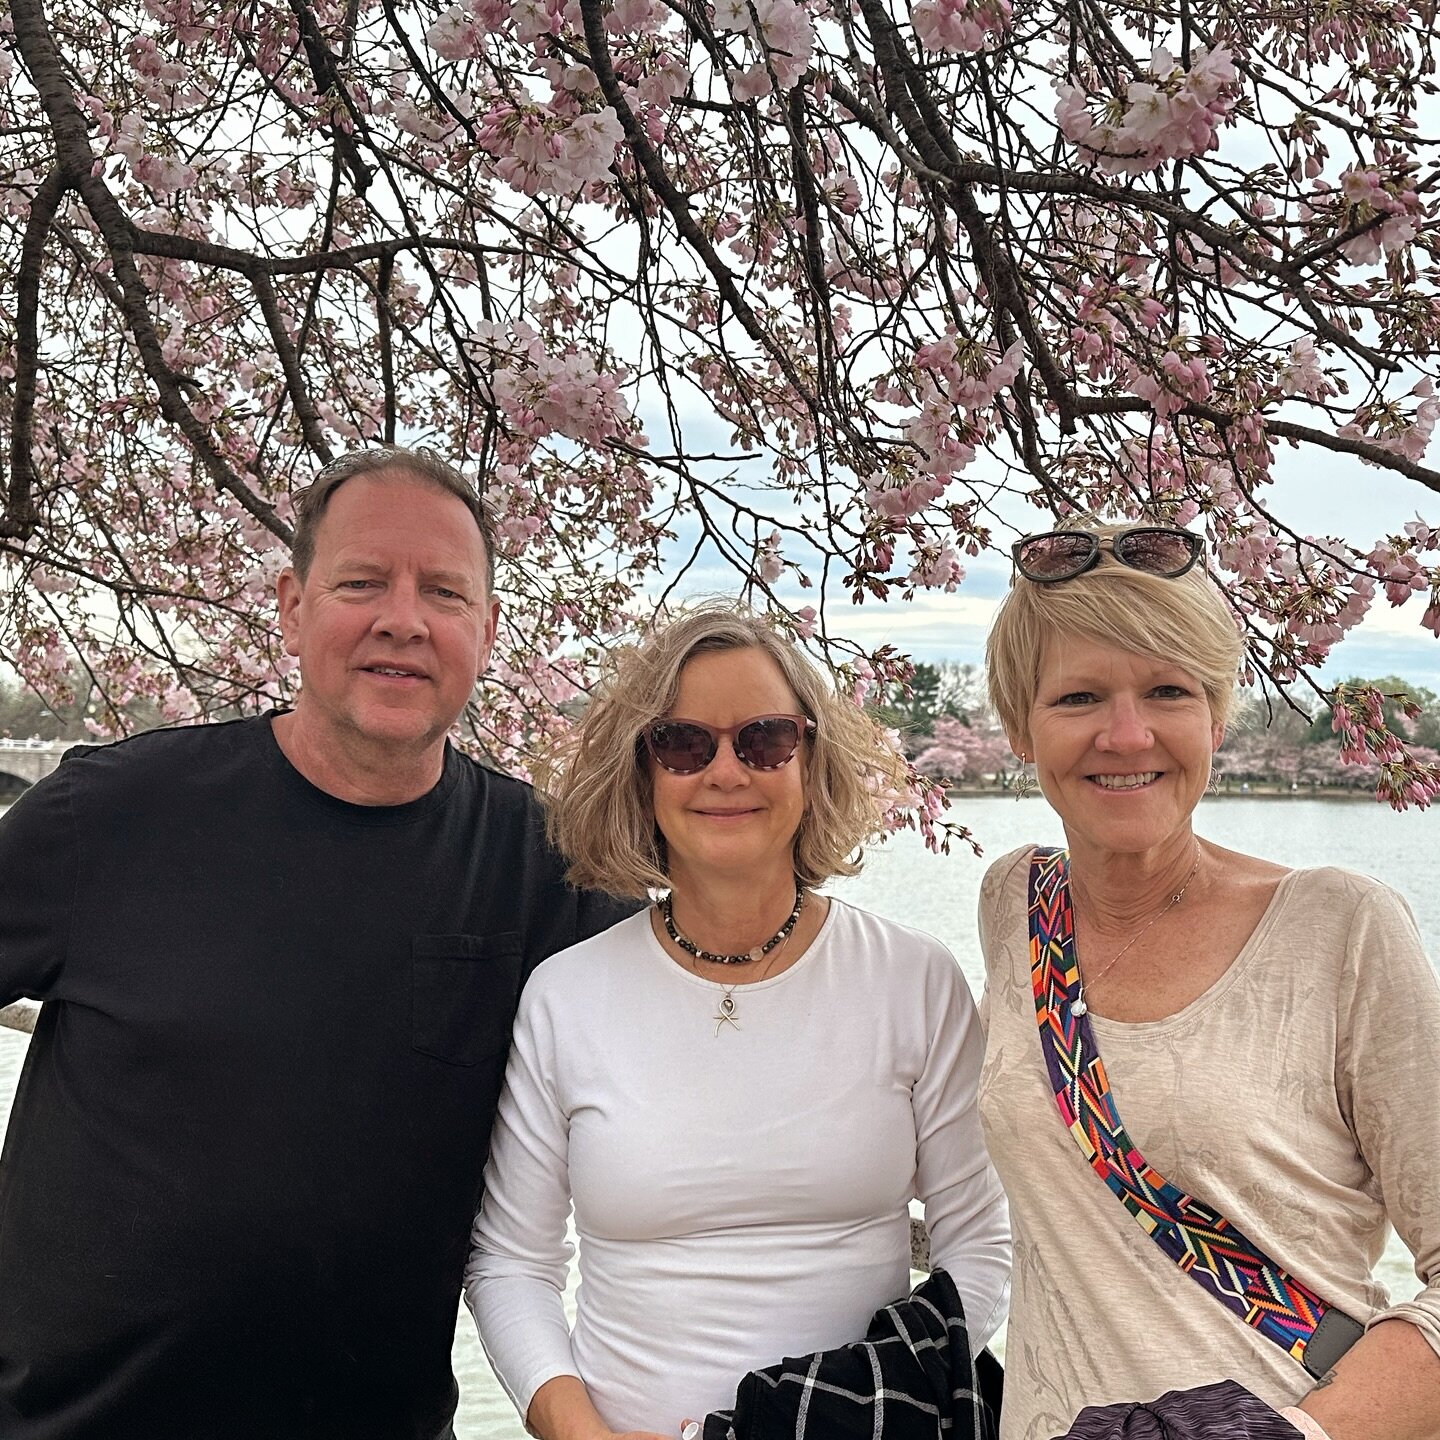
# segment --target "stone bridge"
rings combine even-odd
[[[55,770],[65,752],[77,742],[71,741],[21,741],[0,738],[0,792],[28,787]]]

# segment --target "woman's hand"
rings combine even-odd
[[[1327,1433],[1314,1417],[1296,1407],[1286,1407],[1278,1411],[1280,1415],[1292,1424],[1306,1440],[1331,1440]]]
[[[582,1381],[574,1375],[562,1375],[545,1382],[534,1394],[525,1417],[526,1429],[540,1440],[677,1440],[678,1433],[666,1434],[644,1431],[615,1432],[607,1426],[596,1410]]]

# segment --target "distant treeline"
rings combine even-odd
[[[881,719],[900,733],[906,750],[923,773],[957,782],[1009,784],[1019,766],[987,705],[984,669],[971,663],[917,664],[908,694],[893,689],[875,707]],[[1217,775],[1233,783],[1365,788],[1374,784],[1372,769],[1342,762],[1328,707],[1313,697],[1292,707],[1282,696],[1261,697],[1244,690],[1217,761]],[[15,681],[0,678],[0,738],[90,739],[85,723],[92,697],[79,676],[71,694],[49,702]],[[1433,762],[1440,760],[1440,700],[1432,690],[1393,675],[1345,682],[1372,685],[1387,695],[1407,697],[1421,707],[1419,719],[1406,718],[1398,698],[1386,701],[1386,723]],[[141,731],[161,723],[158,712],[142,702],[127,712],[128,729]]]
[[[97,699],[94,688],[83,673],[73,675],[68,694],[43,697],[17,681],[0,675],[0,739],[87,740],[95,738],[85,725],[86,716],[95,713]],[[153,728],[164,723],[157,708],[143,699],[125,707],[126,729],[131,732]]]
[[[891,691],[877,708],[882,718],[900,732],[907,752],[923,773],[958,783],[989,783],[1008,788],[1019,766],[987,704],[984,670],[976,665],[946,662],[918,665],[908,694]],[[1262,696],[1243,690],[1216,763],[1216,774],[1223,784],[1257,783],[1305,788],[1371,788],[1376,780],[1374,767],[1344,763],[1328,706],[1311,695],[1305,703],[1289,703],[1284,695]],[[1432,690],[1394,675],[1346,680],[1347,685],[1371,685],[1388,696],[1384,711],[1387,725],[1429,763],[1440,763],[1440,700]],[[1418,719],[1409,719],[1401,706],[1406,698],[1421,707]]]

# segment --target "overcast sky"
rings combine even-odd
[[[1384,533],[1396,532],[1419,512],[1427,521],[1440,526],[1440,498],[1411,480],[1359,464],[1359,460],[1312,450],[1280,452],[1276,481],[1268,493],[1270,510],[1300,534],[1337,536],[1367,552]],[[954,660],[981,664],[989,621],[1010,580],[1009,559],[994,554],[967,561],[967,578],[955,595],[919,591],[913,601],[851,605],[840,591],[831,597],[829,627],[872,648],[889,642],[921,661]],[[1320,676],[1331,682],[1353,675],[1374,676],[1393,674],[1440,692],[1440,641],[1419,625],[1427,601],[1420,595],[1397,610],[1381,594],[1366,621],[1335,648]],[[735,593],[735,573],[714,559],[697,563],[682,588],[682,593]],[[725,450],[728,437],[712,417],[692,412],[684,416],[689,446],[702,449],[709,438],[716,450]],[[666,556],[676,568],[692,549],[699,529],[686,527]],[[1018,509],[1012,503],[1000,512],[1015,527],[1037,528],[1039,511]],[[796,606],[814,602],[814,594],[786,584],[781,593]],[[1007,544],[1014,536],[997,530],[996,538]],[[787,544],[788,558],[805,559]],[[986,462],[983,454],[973,464],[978,471]],[[695,432],[714,428],[713,438]]]

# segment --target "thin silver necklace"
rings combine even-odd
[[[1162,918],[1180,902],[1198,870],[1202,849],[1196,840],[1194,862],[1185,880],[1164,906],[1126,943],[1092,979],[1092,983],[1097,983],[1105,977],[1122,957]],[[1076,947],[1076,967],[1079,978],[1076,998],[1070,1007],[1073,1015],[1082,1016],[1088,1012],[1088,1005],[1085,999],[1085,981],[1079,967],[1079,951]]]

